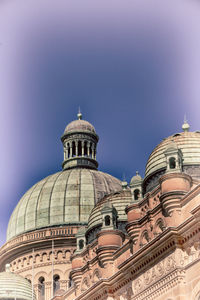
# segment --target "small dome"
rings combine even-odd
[[[127,222],[127,216],[125,212],[125,207],[130,204],[132,200],[132,196],[131,191],[130,189],[126,189],[118,192],[113,193],[102,198],[92,210],[89,217],[88,222],[88,227],[87,232],[86,234],[88,243],[91,243],[96,237],[97,232],[99,232],[102,224],[102,216],[101,211],[103,207],[106,203],[109,203],[109,205],[113,205],[117,212],[118,216],[117,222],[118,224],[118,229],[124,231],[125,233],[125,226]]]
[[[185,131],[180,133],[174,134],[174,135],[164,139],[153,151],[149,157],[146,166],[145,177],[144,182],[145,180],[146,191],[148,191],[155,187],[158,182],[158,178],[165,172],[166,168],[166,161],[165,152],[171,148],[181,149],[183,157],[183,171],[188,174],[195,178],[200,178],[199,174],[200,170],[200,132],[193,132]]]
[[[142,181],[142,177],[138,174],[140,173],[136,172],[136,175],[132,177],[131,182],[130,180],[130,185],[138,183],[141,183]]]
[[[56,173],[45,178],[36,184],[26,192],[19,202],[12,214],[8,225],[7,234],[7,240],[25,232],[32,231],[37,229],[55,226],[71,224],[86,224],[91,210],[99,200],[105,196],[105,195],[122,189],[121,181],[111,175],[95,170],[80,168],[75,168]]]
[[[67,125],[65,129],[64,134],[67,134],[73,132],[89,132],[95,134],[96,134],[96,133],[95,129],[93,125],[87,121],[85,120],[79,119],[74,121],[73,121]]]
[[[0,275],[0,300],[12,299],[21,300],[28,300],[32,299],[32,287],[30,282],[26,279],[19,275],[12,273],[7,270],[6,272],[1,272]],[[35,300],[36,299],[35,294],[34,295],[33,299]]]

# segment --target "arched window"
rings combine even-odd
[[[44,300],[45,298],[45,281],[44,277],[40,277],[38,281],[39,281],[38,284],[39,296],[39,300]]]
[[[82,146],[81,141],[78,141],[78,156],[82,156]]]
[[[89,154],[90,157],[92,157],[92,143],[90,143]]]
[[[84,156],[87,156],[87,142],[85,140],[84,145]]]
[[[163,232],[165,228],[164,223],[162,219],[160,219],[157,223],[157,231],[159,232]]]
[[[67,155],[69,159],[70,156],[70,144],[68,142],[67,147],[67,152],[68,150]]]
[[[106,215],[108,216],[105,216],[105,226],[110,226],[110,216]]]
[[[73,140],[72,145],[72,156],[73,158],[76,154],[76,151],[75,142]]]
[[[135,189],[134,192],[134,200],[138,200],[139,198],[140,193],[139,189]]]
[[[58,275],[54,275],[53,280],[53,286],[54,296],[56,292],[56,291],[60,289],[60,276]]]
[[[82,250],[84,246],[84,240],[82,239],[80,240],[79,241],[79,249]]]
[[[169,160],[169,168],[171,169],[175,169],[176,167],[176,161],[174,157],[171,157]]]

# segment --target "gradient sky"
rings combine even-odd
[[[128,183],[137,169],[144,176],[146,162],[152,150],[163,138],[180,131],[185,113],[191,126],[191,130],[200,130],[199,106],[200,94],[200,1],[169,0],[165,1],[139,0],[103,0],[99,1],[79,0],[50,0],[46,1],[0,0],[0,134],[1,141],[0,154],[0,170],[1,174],[0,187],[0,245],[5,242],[7,224],[10,216],[18,201],[28,188],[44,177],[61,169],[63,154],[60,138],[66,125],[75,118],[80,105],[83,114],[83,118],[91,122],[95,127],[100,138],[97,157],[100,165],[99,169],[122,179],[124,173]]]

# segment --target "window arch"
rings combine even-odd
[[[55,295],[56,291],[58,291],[60,288],[60,276],[58,275],[54,275],[53,280],[53,291]]]
[[[73,140],[72,145],[72,156],[73,158],[76,154],[76,151],[75,142]]]
[[[45,281],[44,277],[40,277],[38,280],[38,284],[39,296],[39,300],[44,300],[45,298]]]
[[[159,219],[156,224],[156,231],[159,233],[163,232],[165,228],[165,227],[163,219]]]
[[[82,145],[81,141],[78,141],[78,156],[81,156],[82,154]]]
[[[105,217],[105,226],[110,226],[110,217],[111,216],[107,215]]]
[[[140,190],[139,189],[135,189],[134,192],[134,200],[138,200],[140,195]]]
[[[169,168],[171,169],[175,169],[176,167],[176,159],[174,157],[170,157],[169,162]]]
[[[82,239],[80,240],[79,241],[79,248],[81,251],[84,247],[84,240]]]

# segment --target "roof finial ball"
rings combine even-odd
[[[77,113],[78,120],[81,120],[82,118],[82,114],[79,106],[78,115]]]
[[[187,121],[186,116],[185,114],[184,119],[184,125],[183,123],[182,128],[184,132],[188,132],[190,128],[190,126]]]

